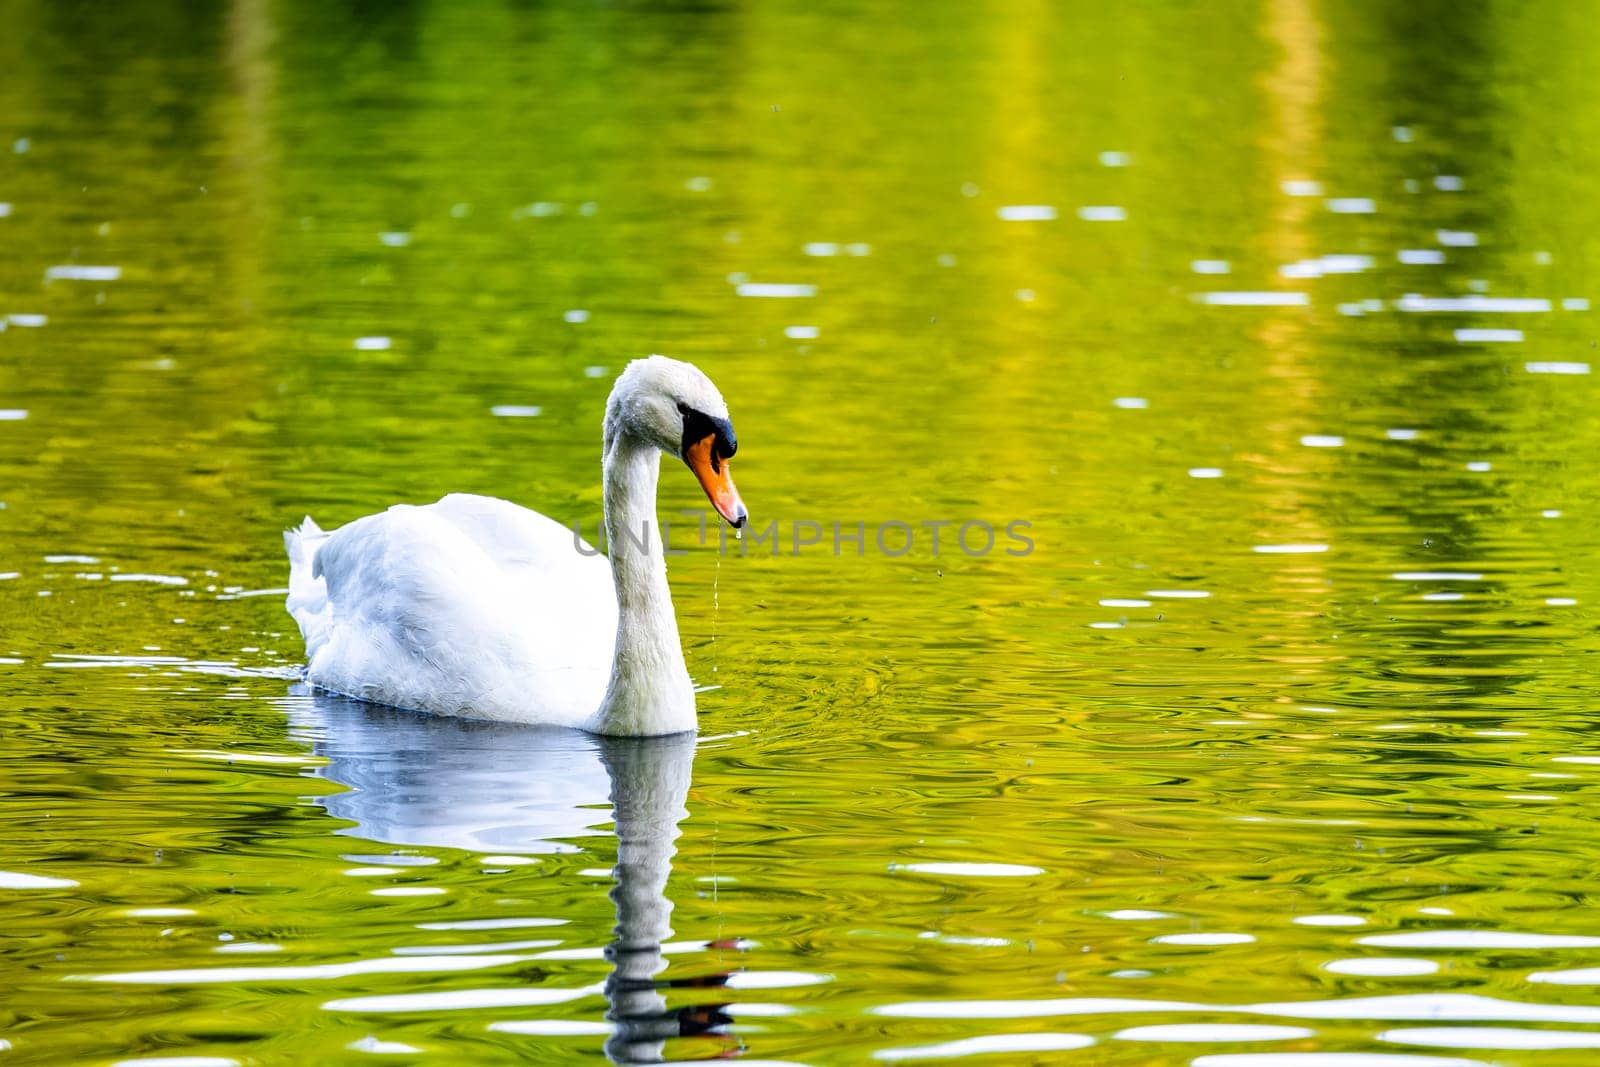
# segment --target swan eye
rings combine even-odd
[[[737,440],[730,420],[710,416],[680,401],[678,406],[683,419],[683,428],[680,455],[686,459],[691,445],[714,436],[712,459],[714,468],[720,469],[721,462],[733,456],[737,450]]]

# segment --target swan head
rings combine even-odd
[[[731,478],[728,460],[737,452],[737,441],[726,405],[719,391],[706,375],[692,364],[658,355],[632,361],[617,378],[607,403],[604,434],[606,452],[623,436],[632,436],[679,458],[693,471],[711,503],[726,521],[738,528],[744,524],[749,514]]]

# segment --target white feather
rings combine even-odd
[[[573,531],[533,511],[493,498],[455,493],[427,506],[398,505],[325,534],[310,535],[305,526],[289,534],[291,567],[289,607],[307,641],[307,679],[329,690],[368,700],[442,714],[577,726],[594,713],[606,689],[618,619],[609,563],[602,556],[582,554]]]

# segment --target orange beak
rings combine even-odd
[[[727,459],[717,456],[714,450],[716,435],[711,434],[690,445],[684,455],[685,461],[698,479],[709,500],[724,519],[735,527],[741,527],[746,520],[748,513],[732,480]]]

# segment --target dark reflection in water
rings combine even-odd
[[[731,1021],[722,1004],[698,1004],[669,1009],[663,990],[674,984],[659,978],[666,967],[662,946],[671,937],[673,904],[665,893],[692,775],[696,738],[692,733],[659,738],[600,738],[577,732],[418,715],[316,692],[296,710],[300,728],[315,736],[314,750],[329,761],[319,774],[350,789],[320,800],[332,815],[355,822],[347,834],[406,847],[443,847],[498,853],[572,851],[571,839],[600,836],[609,818],[618,846],[611,897],[617,914],[613,940],[604,953],[613,967],[605,983],[606,1017],[614,1025],[603,1047],[610,1061],[621,1064],[663,1063],[668,1039],[715,1033]],[[726,973],[692,978],[698,987],[723,985]]]

